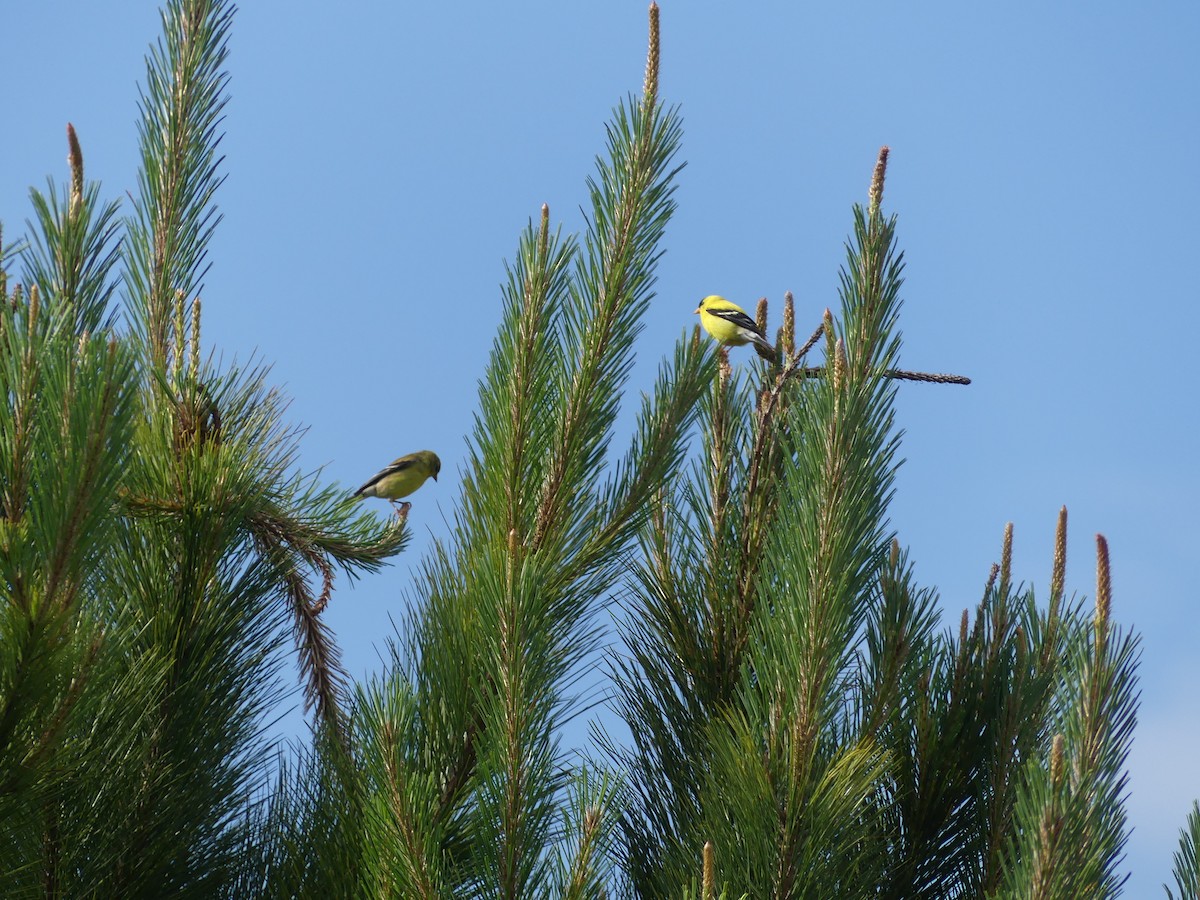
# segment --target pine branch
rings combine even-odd
[[[147,58],[146,87],[141,99],[142,120],[139,125],[142,159],[133,217],[127,222],[126,281],[129,287],[128,305],[145,346],[148,361],[161,370],[167,369],[173,304],[177,293],[190,298],[199,295],[207,264],[207,244],[221,218],[212,200],[225,177],[217,173],[223,160],[217,153],[229,79],[223,67],[228,54],[227,43],[234,7],[224,0],[170,0],[163,13],[163,37]]]
[[[481,388],[479,416],[464,488],[463,509],[449,547],[436,547],[421,576],[409,654],[419,725],[410,745],[422,748],[412,764],[421,777],[436,779],[437,796],[419,844],[434,854],[456,849],[445,884],[512,897],[543,893],[556,876],[550,865],[556,803],[567,783],[565,768],[551,735],[572,702],[567,692],[600,634],[590,619],[638,528],[664,472],[677,465],[710,354],[691,342],[663,367],[652,395],[645,403],[630,450],[609,475],[605,459],[633,358],[633,342],[651,297],[658,242],[673,208],[671,159],[680,138],[677,119],[654,102],[653,61],[643,102],[619,107],[609,131],[608,158],[598,161],[600,176],[589,183],[592,210],[584,246],[551,233],[548,209],[525,232],[505,290],[503,320]],[[377,693],[381,701],[402,688],[396,673]]]
[[[1066,627],[1065,651],[1026,654],[1026,658],[1052,659],[1059,693],[1053,713],[1058,733],[1039,757],[1026,741],[1017,756],[1026,761],[1019,776],[1007,779],[1015,785],[1010,822],[998,823],[993,832],[995,842],[1006,842],[990,889],[999,897],[1117,896],[1126,877],[1117,872],[1126,835],[1123,804],[1127,781],[1124,768],[1136,718],[1137,698],[1133,683],[1137,662],[1137,640],[1113,634],[1109,620],[1111,589],[1106,547],[1099,537],[1096,615],[1089,627],[1079,608],[1060,616],[1057,609],[1047,612],[1046,625],[1037,631],[1035,620],[1029,634],[1034,641],[1053,639]],[[1065,544],[1065,514],[1061,515],[1056,545]],[[1044,722],[1045,714],[1035,710],[1017,713]],[[1063,573],[1057,564],[1051,584],[1058,589]]]
[[[386,772],[387,798],[398,841],[402,850],[401,854],[408,891],[417,897],[432,900],[446,896],[436,864],[430,858],[436,856],[437,848],[428,844],[428,827],[423,814],[413,805],[413,791],[409,782],[410,776],[392,719],[385,719],[381,721],[382,755]]]
[[[865,609],[868,579],[876,570],[878,529],[890,476],[888,394],[879,380],[848,364],[841,344],[830,341],[826,357],[834,362],[833,377],[807,388],[797,362],[769,375],[767,384],[750,394],[736,389],[726,361],[720,366],[709,407],[710,425],[705,448],[709,464],[682,492],[688,512],[672,513],[665,503],[657,507],[645,545],[651,563],[638,573],[644,604],[632,611],[629,640],[633,662],[618,666],[625,716],[634,734],[635,750],[621,759],[631,772],[635,803],[625,823],[626,857],[637,891],[656,894],[682,882],[687,858],[702,839],[729,845],[732,857],[746,860],[742,877],[731,886],[757,896],[822,884],[824,891],[846,895],[822,879],[819,833],[853,842],[863,838],[868,785],[878,770],[878,753],[864,745],[843,759],[863,787],[840,786],[813,820],[796,813],[837,766],[817,746],[832,726],[833,685],[846,666],[848,647]],[[874,340],[882,347],[865,371],[890,367],[895,345],[887,342],[900,269],[890,261],[891,230],[859,219],[845,288],[848,323],[874,315],[876,331],[853,348],[857,361]],[[864,812],[846,821],[846,807],[833,810],[833,796]],[[804,355],[829,328],[825,325],[799,352]],[[786,350],[796,346],[786,329],[778,345]],[[864,268],[859,260],[872,252],[875,262]],[[698,565],[697,547],[710,549]]]
[[[605,885],[609,882],[606,856],[610,852],[619,801],[616,784],[606,776],[597,774],[585,766],[570,785],[564,817],[564,844],[558,867],[554,895],[569,900],[600,900],[607,896]]]
[[[1185,825],[1181,831],[1179,848],[1174,855],[1173,877],[1179,893],[1177,897],[1167,885],[1163,885],[1169,900],[1194,900],[1200,896],[1200,864],[1198,860],[1197,847],[1200,843],[1200,803],[1194,800]]]
[[[31,189],[30,198],[37,217],[37,226],[27,223],[33,239],[22,253],[26,283],[39,288],[48,309],[65,317],[74,334],[90,334],[110,326],[113,318],[107,307],[116,285],[110,272],[120,255],[119,223],[116,217],[119,205],[116,201],[100,206],[98,184],[85,183],[82,152],[74,127],[68,124],[67,133],[70,151],[71,187],[60,194],[50,181],[46,194]]]

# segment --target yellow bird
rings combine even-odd
[[[699,314],[701,323],[707,332],[722,345],[739,346],[751,343],[758,354],[767,361],[775,362],[775,352],[756,322],[745,311],[735,304],[718,295],[711,295],[704,298],[694,312]]]
[[[389,500],[402,516],[412,504],[406,503],[397,506],[396,501],[413,493],[431,476],[436,482],[441,466],[440,459],[433,451],[423,450],[400,457],[376,474],[354,492],[354,496],[361,498],[376,497]]]

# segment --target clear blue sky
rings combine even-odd
[[[1057,508],[1070,508],[1069,589],[1094,594],[1094,533],[1106,534],[1113,554],[1115,619],[1143,634],[1142,711],[1131,761],[1130,897],[1159,896],[1191,798],[1200,796],[1197,589],[1197,381],[1200,99],[1200,5],[1182,2],[1007,5],[759,2],[751,15],[725,3],[663,0],[661,98],[682,108],[685,130],[678,201],[632,387],[646,385],[704,293],[747,301],[796,292],[799,328],[814,326],[835,295],[851,203],[863,200],[878,147],[892,146],[884,208],[896,214],[908,264],[903,317],[906,367],[971,375],[971,388],[901,387],[898,419],[906,433],[893,521],[926,583],[940,587],[948,624],[978,601],[1006,521],[1015,522],[1015,574],[1046,596]],[[388,4],[246,3],[234,22],[220,225],[205,291],[205,342],[242,361],[257,352],[292,397],[292,419],[308,426],[301,461],[351,488],[398,453],[430,446],[444,458],[443,479],[415,497],[413,549],[386,572],[336,594],[329,613],[354,675],[371,671],[428,535],[445,533],[481,375],[499,313],[499,287],[522,225],[547,201],[554,219],[573,231],[613,103],[641,86],[646,30],[643,0],[588,4]],[[154,4],[101,5],[47,0],[6,9],[1,74],[7,131],[0,145],[0,217],[11,240],[30,214],[28,187],[66,178],[65,122],[77,126],[89,174],[114,199],[135,188],[137,93],[145,49],[160,29]]]

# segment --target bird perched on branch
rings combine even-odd
[[[396,501],[413,493],[431,476],[436,482],[441,466],[440,459],[433,451],[423,450],[400,457],[376,474],[354,492],[354,496],[361,498],[376,497],[387,500],[392,503],[400,515],[406,514],[411,504],[405,503],[397,506]]]
[[[775,352],[756,322],[745,311],[735,304],[718,295],[711,295],[704,298],[694,312],[699,314],[701,323],[707,332],[722,345],[731,346],[739,346],[751,343],[762,358],[771,362],[775,362]]]

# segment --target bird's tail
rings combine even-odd
[[[759,356],[765,360],[772,363],[776,362],[776,354],[770,343],[764,338],[756,334],[752,339],[754,347]]]

